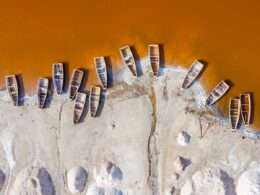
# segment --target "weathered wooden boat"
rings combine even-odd
[[[82,115],[84,108],[86,100],[86,94],[84,93],[77,92],[76,94],[74,106],[73,121],[74,124],[77,124],[79,121]]]
[[[107,87],[108,82],[107,79],[107,70],[105,58],[102,56],[103,57],[98,57],[94,58],[94,61],[97,74],[100,82],[103,89],[106,89]]]
[[[137,72],[135,60],[132,52],[129,46],[126,46],[119,49],[119,50],[122,58],[124,62],[128,67],[130,71],[134,77],[137,77]]]
[[[225,81],[221,81],[213,90],[207,98],[206,100],[206,104],[209,106],[214,104],[216,102],[222,97],[223,97],[226,92],[228,91],[229,87],[229,86]]]
[[[17,81],[16,75],[7,75],[9,76],[5,76],[5,80],[7,89],[11,99],[14,106],[18,106],[19,102],[19,91]]]
[[[198,77],[202,70],[204,66],[203,64],[196,60],[192,63],[192,64],[186,75],[182,85],[182,88],[185,89],[189,87],[195,80]]]
[[[240,99],[235,98],[231,98],[229,104],[229,118],[232,129],[237,129],[239,121],[241,110],[240,112],[241,108],[241,104]]]
[[[38,94],[38,104],[39,108],[44,108],[48,94],[49,84],[49,79],[47,78],[40,78],[38,81],[37,96]]]
[[[159,49],[159,45],[155,44],[151,44],[148,46],[148,50],[150,63],[153,73],[154,76],[158,76],[160,63],[160,56]]]
[[[243,93],[245,94],[240,94],[241,108],[241,113],[243,121],[246,127],[247,126],[250,124],[251,116],[251,111],[252,107],[251,96],[249,93]]]
[[[97,110],[99,105],[101,90],[101,88],[97,86],[91,86],[90,94],[89,99],[89,105],[91,117],[95,117],[96,115]]]
[[[54,86],[56,90],[56,92],[58,95],[62,94],[64,79],[64,68],[62,63],[54,63],[52,68],[53,72],[53,76]]]
[[[83,71],[76,69],[74,69],[72,75],[71,82],[70,80],[69,95],[69,99],[72,100],[75,98],[76,94],[78,91],[81,85],[84,73]]]

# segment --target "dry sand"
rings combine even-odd
[[[184,195],[193,194],[235,194],[237,190],[241,191],[253,189],[259,187],[260,178],[256,176],[250,180],[250,175],[246,170],[257,175],[259,169],[251,169],[260,164],[260,144],[256,138],[247,138],[243,131],[232,132],[226,119],[217,116],[213,108],[211,113],[204,105],[206,96],[201,86],[197,81],[190,89],[184,90],[180,89],[185,73],[182,69],[165,68],[159,78],[151,78],[146,58],[142,61],[143,75],[135,79],[130,76],[128,69],[124,69],[118,73],[114,74],[114,78],[119,84],[108,90],[100,108],[100,115],[92,119],[87,112],[80,123],[73,126],[72,119],[73,102],[68,101],[67,94],[53,97],[49,108],[41,110],[36,106],[36,97],[26,97],[24,106],[16,108],[12,106],[6,91],[1,91],[0,112],[0,193],[13,195],[20,194],[42,194],[46,195],[57,194],[109,194],[114,195],[131,194],[180,194]],[[239,177],[242,181],[246,180],[249,185],[240,186]],[[182,166],[182,170],[176,169],[176,161],[179,157],[178,166]]]

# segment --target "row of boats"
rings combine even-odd
[[[106,90],[108,86],[107,64],[104,56],[94,58],[95,69],[101,86],[91,86],[89,98],[89,103],[90,113],[92,117],[95,117],[99,105],[100,97],[102,90]],[[73,121],[75,124],[79,122],[82,114],[87,97],[85,93],[80,92],[80,87],[85,73],[79,69],[74,69],[72,75],[69,88],[69,99],[74,100],[75,98]],[[239,99],[230,99],[230,119],[232,128],[237,128],[240,114],[241,114],[245,125],[248,125],[250,121],[251,105],[250,94],[241,94]],[[195,80],[199,77],[202,72],[204,65],[196,59],[192,64],[187,73],[182,84],[182,88],[185,89],[189,88]],[[148,44],[148,50],[150,65],[154,76],[158,77],[160,66],[160,53],[158,44]],[[55,63],[52,68],[54,85],[57,93],[59,95],[63,93],[64,81],[64,67],[62,63]],[[122,58],[125,64],[129,69],[133,77],[137,77],[138,75],[134,56],[130,46],[126,46],[119,49]],[[230,87],[227,83],[223,80],[214,88],[206,100],[206,105],[210,106],[217,102],[222,97],[226,94]],[[48,78],[39,78],[37,90],[39,108],[44,108],[49,90],[50,82]],[[17,106],[19,98],[19,91],[16,76],[14,75],[6,76],[6,85],[11,98],[14,105]]]
[[[252,103],[251,97],[250,93],[242,93],[244,94],[240,94],[239,98],[231,98],[229,104],[229,119],[231,126],[232,129],[237,129],[239,125],[240,118],[241,116],[244,125],[247,126],[249,125],[251,121]],[[227,93],[230,87],[225,81],[221,81],[212,91],[206,100],[206,105],[210,106],[217,102],[217,101]],[[185,89],[189,87],[199,75],[202,71],[204,66],[199,61],[195,60],[190,68],[187,73],[182,85],[182,88]]]

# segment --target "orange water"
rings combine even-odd
[[[194,59],[203,59],[207,61],[208,65],[201,79],[208,92],[222,79],[230,79],[234,84],[229,94],[218,103],[221,112],[226,112],[229,98],[237,95],[241,92],[249,91],[254,93],[255,107],[254,123],[260,128],[260,89],[258,59],[260,55],[260,1],[256,0],[246,1],[228,0],[211,1],[201,0],[194,1],[160,0],[126,1],[112,0],[108,1],[70,0],[55,1],[47,0],[42,2],[30,0],[24,1],[2,0],[0,8],[0,72],[1,80],[0,85],[3,86],[4,82],[3,76],[10,73],[22,74],[26,91],[31,92],[35,90],[37,77],[51,75],[51,63],[59,61],[64,61],[68,62],[70,69],[77,67],[84,67],[90,70],[87,85],[98,83],[93,66],[93,57],[103,55],[110,56],[114,68],[119,68],[121,61],[118,48],[128,44],[135,45],[140,57],[147,55],[147,44],[152,43],[162,43],[164,46],[166,63],[174,64],[182,64],[187,68]]]

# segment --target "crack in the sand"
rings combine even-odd
[[[152,116],[151,125],[151,129],[148,141],[148,154],[149,168],[149,172],[148,181],[151,191],[152,195],[157,195],[159,194],[158,175],[157,164],[158,166],[158,151],[156,143],[156,135],[155,135],[157,119],[157,107],[156,94],[153,86],[151,84],[149,96],[152,107],[152,113],[151,118]]]
[[[60,138],[61,122],[61,117],[63,109],[63,107],[66,102],[63,102],[60,107],[58,118],[58,124],[56,129],[56,133],[55,131],[56,135],[55,138],[57,150],[56,153],[57,157],[56,155],[57,161],[57,168],[59,176],[63,175],[62,174],[61,171],[60,167],[61,169],[60,160],[60,149],[59,142]]]

